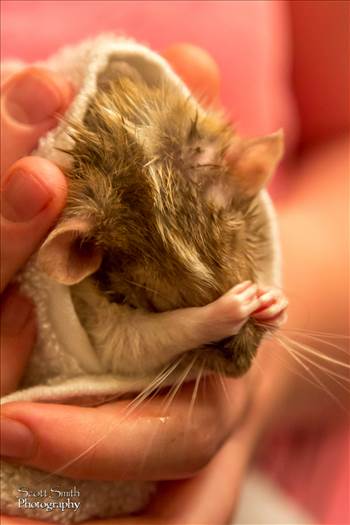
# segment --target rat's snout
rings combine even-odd
[[[238,334],[220,340],[205,346],[205,356],[206,368],[223,373],[228,376],[235,377],[241,376],[248,371],[256,354],[258,348],[267,329],[258,325],[250,319],[241,329]]]

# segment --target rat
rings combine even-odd
[[[184,356],[178,372],[195,356],[193,369],[218,370],[229,376],[240,376],[248,370],[264,334],[280,324],[287,302],[278,285],[279,255],[274,213],[264,188],[281,158],[283,150],[282,132],[254,139],[243,139],[236,134],[223,115],[214,110],[204,110],[193,96],[187,96],[164,79],[160,82],[141,74],[136,65],[111,57],[107,67],[97,78],[98,89],[80,123],[71,122],[69,132],[75,145],[67,152],[73,162],[66,173],[69,183],[67,204],[60,220],[40,249],[37,260],[40,268],[56,281],[70,286],[76,311],[106,371],[126,377],[152,377],[179,356]]]

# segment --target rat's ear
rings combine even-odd
[[[91,228],[89,222],[83,219],[75,219],[71,218],[65,220],[56,227],[50,234],[39,250],[37,258],[37,262],[39,267],[52,278],[61,283],[68,285],[76,284],[98,269],[102,260],[102,251],[88,240],[88,235]]]
[[[232,155],[228,154],[227,161],[232,169],[232,173],[239,184],[244,193],[250,196],[254,195],[267,184],[283,154],[284,146],[283,132],[281,130],[270,135],[245,141],[239,151],[232,152]]]

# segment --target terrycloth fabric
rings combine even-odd
[[[107,374],[80,323],[73,306],[69,287],[56,283],[37,269],[33,260],[21,276],[22,288],[36,303],[39,335],[21,390],[3,398],[2,403],[19,400],[71,403],[85,405],[99,404],[112,395],[138,390],[137,383]],[[154,488],[153,483],[74,481],[55,475],[51,476],[33,469],[16,466],[3,462],[1,476],[2,511],[7,514],[27,516],[66,523],[82,521],[91,517],[107,517],[123,513],[135,512],[145,506]],[[109,35],[104,35],[92,40],[87,41],[74,48],[65,48],[42,65],[62,74],[74,84],[77,94],[66,116],[76,122],[83,118],[89,102],[96,91],[96,82],[99,74],[104,71],[112,56],[133,64],[148,78],[160,78],[165,75],[188,95],[188,90],[163,59],[145,47],[130,40]],[[58,126],[41,139],[36,154],[51,160],[63,167],[69,168],[70,157],[56,148],[70,149],[71,139],[67,133],[67,122],[63,120]],[[54,501],[58,503],[64,500],[51,497],[50,489],[56,487],[68,494],[73,488],[80,493],[76,499],[72,498],[71,506],[63,511],[59,508],[51,508]],[[22,501],[25,494],[20,488],[35,492],[46,488],[49,495]],[[41,508],[33,504],[39,501]]]

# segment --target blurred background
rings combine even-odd
[[[349,130],[349,2],[333,0],[205,1],[29,1],[3,0],[1,4],[1,60],[17,59],[27,62],[43,60],[61,47],[103,32],[112,32],[133,37],[159,51],[179,42],[187,42],[201,47],[210,53],[218,65],[221,76],[221,102],[240,133],[250,135],[270,133],[280,128],[285,130],[287,149],[286,160],[270,189],[278,207],[294,192],[296,200],[313,202],[317,211],[312,216],[316,222],[320,216],[320,227],[309,232],[313,242],[320,241],[310,248],[324,270],[315,275],[312,289],[320,305],[325,299],[329,302],[322,315],[314,315],[316,328],[345,333],[348,327],[348,168],[332,169],[337,163],[336,149]],[[317,427],[277,433],[266,446],[259,459],[260,471],[277,485],[290,502],[294,502],[318,523],[343,524],[350,522],[349,505],[349,426],[345,424],[329,430]],[[294,281],[293,294],[301,290],[312,272],[312,263],[298,272],[290,261],[286,268],[289,283]],[[330,151],[326,162],[319,158],[318,167],[329,170],[318,183],[316,172],[305,181],[308,168],[304,165],[320,152]],[[296,213],[291,231],[307,234],[308,216],[298,217]],[[298,516],[291,511],[289,523],[300,523],[307,518]],[[283,523],[266,514],[258,523]],[[333,217],[334,222],[328,222],[330,233],[321,222],[326,216]],[[287,517],[280,518],[276,496],[276,518],[286,523]],[[312,196],[317,186],[323,197]],[[298,258],[308,259],[308,253],[300,252]],[[302,246],[307,247],[310,241],[306,238]],[[269,485],[263,493],[268,499]],[[254,495],[254,481],[249,493]]]

